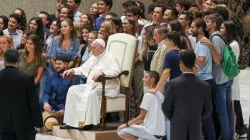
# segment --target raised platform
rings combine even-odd
[[[76,140],[121,140],[117,134],[116,128],[120,125],[118,124],[107,124],[107,129],[109,130],[105,130],[101,131],[102,130],[95,129],[92,131],[81,131],[72,129],[68,130],[63,130],[58,127],[60,126],[54,126],[53,128],[52,135],[55,136],[63,138],[71,139]],[[111,129],[113,130],[110,130]]]

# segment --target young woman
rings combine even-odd
[[[156,45],[154,40],[153,37],[155,26],[151,25],[144,28],[145,31],[142,39],[142,49],[140,54],[139,55],[139,59],[143,61],[144,65],[144,70],[146,71],[150,71],[150,67],[152,58],[156,50],[157,50],[157,46],[154,45]]]
[[[104,21],[101,25],[101,27],[99,31],[99,33],[103,35],[104,37],[104,41],[107,42],[109,36],[115,34],[116,32],[115,24],[111,21]]]
[[[125,18],[122,24],[123,30],[123,32],[129,34],[133,36],[136,36],[136,25],[134,24],[136,24],[134,19],[132,18]]]
[[[84,13],[82,15],[81,13],[80,19],[80,23],[83,25],[92,25],[93,27],[93,23],[91,15]]]
[[[41,18],[37,17],[33,17],[29,22],[28,26],[28,30],[32,31],[33,33],[37,35],[40,39],[43,47],[44,43],[44,36],[45,38],[44,34],[43,23]]]
[[[224,21],[221,26],[220,33],[221,31],[221,34],[228,43],[230,43],[230,45],[236,57],[236,61],[237,63],[239,58],[240,52],[240,48],[238,42],[237,43],[238,38],[237,29],[235,23],[231,20],[227,21]],[[236,115],[235,105],[234,107],[235,102],[239,102],[240,100],[240,94],[239,79],[239,75],[238,75],[233,79],[232,92],[232,106],[234,118],[234,131],[235,129],[237,116]]]
[[[20,50],[19,53],[19,70],[24,72],[34,77],[35,84],[38,85],[43,73],[45,65],[45,59],[42,55],[42,46],[40,42],[40,38],[35,34],[32,34],[28,36],[26,44],[26,48],[24,50]]]
[[[176,31],[180,33],[181,37],[181,46],[186,46],[184,47],[190,50],[193,50],[193,48],[189,38],[182,27],[179,21],[177,20],[173,20],[169,22],[167,26],[168,30],[170,31],[168,32],[175,31]]]
[[[4,53],[7,49],[12,48],[14,48],[13,41],[10,35],[4,35],[0,36],[0,70],[1,70],[5,68],[4,63]]]
[[[0,31],[2,31],[8,28],[8,18],[6,16],[2,15],[0,17]]]
[[[12,12],[15,13],[21,16],[21,20],[22,18],[19,29],[23,31],[25,31],[27,28],[27,22],[26,15],[23,9],[19,8],[17,8]]]
[[[67,18],[72,19],[70,20],[74,21],[74,14],[72,9],[68,7],[65,7],[61,8],[59,17],[59,21],[62,21]]]
[[[80,41],[76,38],[75,33],[75,31],[72,20],[67,18],[68,19],[64,19],[61,23],[61,32],[59,36],[54,37],[52,41],[49,46],[50,48],[49,52],[48,53],[48,57],[50,58],[50,62],[52,66],[51,70],[55,70],[56,65],[55,60],[57,56],[63,54],[68,56],[71,61],[69,63],[68,69],[69,67],[69,69],[74,67],[76,63],[75,63],[77,59],[78,53],[78,48],[80,45]]]
[[[33,32],[29,30],[26,30],[22,35],[21,43],[17,48],[17,50],[21,50],[26,48],[25,47],[27,41],[27,37],[32,34],[33,34]]]
[[[90,16],[91,14],[92,24],[93,22],[93,27],[95,27],[95,21],[97,18],[98,17],[99,17],[98,7],[98,3],[96,2],[94,2],[90,8],[89,11]]]

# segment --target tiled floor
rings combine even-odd
[[[244,117],[245,124],[247,124],[249,123],[250,109],[250,68],[247,68],[247,69],[240,72],[240,81],[241,97],[241,102],[243,114],[243,119]],[[36,140],[68,140],[70,139],[66,139],[55,137],[48,135],[42,135],[38,134],[36,138]]]

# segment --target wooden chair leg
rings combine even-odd
[[[125,123],[128,122],[129,118],[129,107],[130,93],[130,88],[126,88],[125,91],[126,98],[125,101],[126,99],[125,103],[126,107],[126,111],[124,113],[124,121]]]
[[[105,122],[106,114],[106,101],[107,101],[105,96],[103,97],[102,98],[102,106],[101,111],[102,109],[101,114],[101,130],[105,130],[106,126],[106,120]]]

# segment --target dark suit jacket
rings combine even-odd
[[[165,92],[165,98],[162,107],[163,112],[168,119],[170,120],[171,124],[171,140],[201,140],[200,128],[201,130],[201,116],[207,117],[211,114],[212,110],[212,103],[210,89],[209,84],[203,81],[198,79],[194,74],[190,74],[186,73],[188,74],[183,74],[179,77],[172,80],[168,82]]]
[[[17,68],[10,66],[8,66],[0,72],[0,113],[1,111],[0,120],[0,133],[5,132],[28,133],[34,131],[34,127],[42,127],[43,125],[42,115],[41,115],[38,96],[36,93],[34,81],[33,77],[21,72]]]

